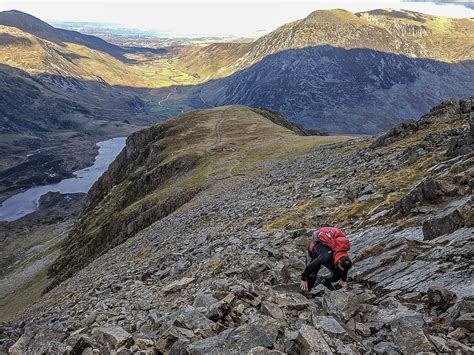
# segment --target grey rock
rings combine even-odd
[[[264,314],[274,318],[275,319],[280,321],[284,321],[285,319],[285,315],[284,313],[278,305],[270,302],[264,301],[261,306],[261,312]]]
[[[367,337],[371,335],[372,333],[370,326],[363,323],[356,322],[355,325],[355,329],[357,333],[365,337]]]
[[[212,304],[218,301],[211,293],[207,293],[201,292],[196,295],[193,305],[194,308],[204,307],[206,308]]]
[[[248,323],[235,328],[226,330],[215,336],[194,342],[189,345],[187,349],[189,355],[202,354],[206,354],[213,351],[232,352],[247,352],[256,347],[260,346],[271,349],[274,345],[278,335],[278,325],[274,320],[258,318]]]
[[[162,290],[165,294],[168,293],[176,292],[186,287],[196,279],[193,278],[183,278],[179,280],[177,280],[165,286]]]
[[[347,341],[351,340],[350,336],[346,331],[333,317],[329,316],[316,316],[313,314],[312,320],[315,327],[321,332],[328,334],[332,338],[336,338]]]
[[[323,298],[323,307],[326,312],[331,315],[339,317],[342,321],[346,322],[356,314],[360,306],[355,296],[344,290],[330,291],[326,289]]]
[[[466,329],[471,332],[474,332],[474,313],[465,313],[456,319],[455,324],[455,325]]]
[[[121,327],[117,326],[102,326],[104,327],[95,328],[92,332],[93,336],[101,343],[108,345],[112,349],[117,349],[123,346],[128,346],[133,344],[133,338],[131,334],[126,331]]]
[[[435,202],[440,193],[438,190],[439,186],[437,182],[432,178],[427,177],[423,179],[420,183],[411,190],[403,197],[395,203],[394,207],[394,211],[400,213],[404,215],[408,214],[414,207],[421,203]]]
[[[454,209],[441,214],[432,218],[428,220],[423,223],[423,234],[425,240],[430,240],[442,235],[451,233],[464,226],[465,225],[465,221],[458,209]]]
[[[423,319],[419,316],[401,316],[390,322],[390,326],[392,333],[394,343],[398,346],[403,353],[407,353],[430,352],[435,350],[433,346],[424,333],[422,328],[423,324]]]
[[[217,321],[224,318],[231,311],[231,307],[230,306],[227,302],[223,301],[219,301],[210,305],[207,309],[206,313],[206,317],[213,321]]]
[[[399,354],[401,353],[398,348],[398,347],[393,344],[394,343],[384,342],[380,342],[374,346],[373,351],[377,354],[390,355]]]
[[[71,347],[69,354],[72,355],[78,355],[82,354],[83,351],[88,348],[97,348],[98,346],[97,342],[88,336],[83,334],[80,334],[76,335],[72,335],[65,340],[64,344]]]
[[[332,350],[324,339],[322,335],[318,330],[313,327],[304,324],[300,329],[297,336],[296,341],[300,349],[300,352],[304,354],[333,354]]]
[[[181,338],[174,342],[169,351],[169,355],[188,355],[188,353],[186,349],[190,343],[188,339],[182,338]]]
[[[443,287],[436,286],[432,286],[427,289],[428,303],[432,306],[436,306],[443,310],[447,310],[456,297],[455,293]]]

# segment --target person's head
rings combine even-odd
[[[341,270],[345,271],[350,269],[352,267],[352,263],[349,257],[345,256],[342,256],[338,261],[338,266]]]

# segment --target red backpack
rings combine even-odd
[[[308,247],[310,253],[314,258],[314,246],[317,241],[319,241],[326,245],[332,250],[334,251],[334,264],[336,265],[339,259],[345,256],[348,256],[347,251],[351,250],[350,249],[350,243],[348,239],[344,233],[340,230],[336,228],[332,227],[324,227],[315,231],[315,240],[312,241]]]

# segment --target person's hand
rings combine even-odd
[[[347,282],[343,281],[342,282],[341,280],[340,285],[342,288],[347,288],[348,284]]]
[[[301,290],[304,291],[308,291],[308,282],[303,280],[301,280],[300,287]]]

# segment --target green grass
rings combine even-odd
[[[48,283],[47,272],[47,266],[46,266],[35,275],[32,279],[3,299],[0,300],[0,321],[4,321],[9,319],[33,303],[40,298],[44,289]]]

